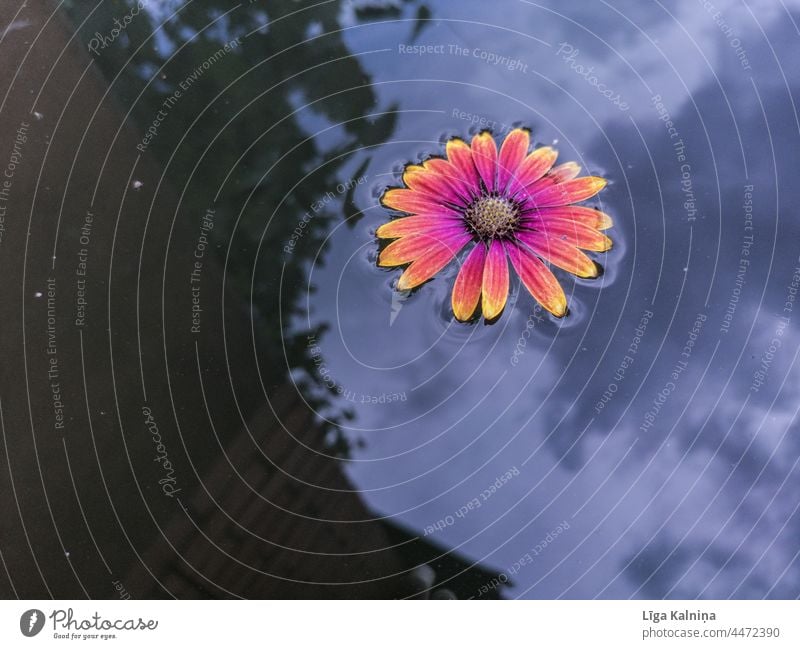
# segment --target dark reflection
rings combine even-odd
[[[179,478],[173,501],[164,506],[157,489],[152,495],[157,524],[142,513],[131,490],[111,490],[122,517],[97,537],[114,565],[113,596],[242,597],[358,597],[497,598],[504,584],[480,590],[497,576],[371,513],[334,458],[350,454],[350,440],[341,434],[341,424],[354,414],[322,369],[326,361],[317,344],[329,325],[302,327],[310,264],[325,265],[325,235],[340,223],[354,229],[363,216],[354,197],[370,160],[369,149],[392,136],[396,106],[379,101],[359,60],[344,41],[342,27],[406,14],[397,3],[327,2],[305,12],[301,3],[285,1],[235,10],[218,1],[197,0],[173,15],[168,2],[138,14],[108,43],[106,31],[136,3],[66,4],[72,24],[80,27],[78,38],[94,44],[95,61],[131,120],[140,158],[135,189],[154,201],[148,235],[154,242],[144,251],[142,294],[159,288],[162,263],[166,278],[188,276],[200,231],[210,242],[202,267],[203,322],[197,350],[186,332],[187,294],[180,281],[165,283],[166,367],[158,360],[161,314],[154,303],[141,318],[145,356],[142,371],[163,442],[171,454],[171,468]],[[133,539],[137,560],[113,543],[114,529]],[[418,36],[429,13],[425,6],[408,2]],[[121,385],[138,379],[134,364],[117,375]],[[100,578],[91,596],[108,597],[106,580]],[[356,146],[367,154],[355,167],[348,153]],[[125,471],[106,455],[101,461],[107,471]],[[135,268],[135,237],[123,265]],[[137,399],[122,395],[122,410],[135,409]],[[133,440],[134,449],[148,460],[150,448]],[[134,415],[122,425],[132,431],[139,429]],[[156,377],[165,370],[173,377],[168,385]],[[137,461],[138,480],[147,480]],[[251,321],[255,346],[249,345]]]
[[[392,106],[380,106],[359,61],[343,41],[341,18],[352,7],[359,21],[397,16],[400,10],[394,5],[323,2],[306,11],[302,3],[286,0],[234,11],[215,0],[196,0],[186,9],[161,3],[153,15],[142,11],[118,37],[125,46],[102,49],[97,61],[107,78],[122,77],[117,83],[121,99],[144,131],[177,89],[189,88],[170,108],[147,150],[163,164],[168,164],[169,184],[185,189],[180,211],[192,215],[215,205],[214,250],[220,261],[227,259],[227,282],[252,305],[263,381],[268,387],[282,383],[288,369],[301,369],[323,389],[309,394],[309,406],[326,414],[324,430],[336,433],[338,421],[350,414],[346,409],[333,409],[308,350],[308,337],[320,338],[323,329],[289,332],[277,317],[280,312],[284,324],[305,312],[300,299],[304,294],[308,263],[318,254],[324,255],[323,238],[332,225],[345,219],[351,227],[360,218],[352,204],[352,187],[329,202],[325,195],[352,175],[344,171],[353,144],[369,147],[384,141],[391,133],[395,119]],[[74,24],[83,24],[80,34],[102,33],[103,26],[114,25],[129,4],[105,2],[90,12],[85,4],[73,3],[68,7]],[[337,434],[332,442],[335,452],[347,454],[346,440]],[[241,39],[220,64],[220,47]],[[360,178],[369,159],[351,177]],[[316,131],[338,123],[315,138]]]

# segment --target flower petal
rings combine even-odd
[[[422,193],[409,189],[401,189],[395,188],[385,192],[381,199],[382,204],[391,209],[411,214],[428,213],[438,213],[443,212],[454,216],[458,216],[457,212],[443,205],[441,200]]]
[[[442,201],[456,205],[465,205],[468,198],[458,192],[461,188],[460,178],[449,163],[445,163],[454,170],[447,176],[434,168],[415,165],[410,165],[404,170],[403,181],[411,190],[420,192],[436,201]]]
[[[435,231],[405,236],[392,242],[380,252],[378,266],[393,267],[413,261],[433,250],[443,247],[448,248],[456,245],[461,238],[470,236],[463,229],[458,230],[439,232]]]
[[[611,239],[597,230],[575,221],[570,221],[555,219],[543,219],[537,226],[536,231],[550,239],[558,239],[582,249],[598,252],[603,252],[611,249],[612,245]]]
[[[509,195],[513,196],[523,191],[525,187],[539,180],[553,166],[558,154],[552,147],[541,147],[536,149],[524,159],[511,179],[508,188]]]
[[[473,189],[476,183],[474,183],[468,178],[464,174],[454,163],[442,158],[432,158],[425,161],[422,165],[424,169],[447,179],[455,188],[455,190],[463,200],[460,202],[466,203],[470,202],[474,196]]]
[[[574,246],[565,241],[545,236],[537,232],[517,231],[517,239],[529,247],[538,255],[557,267],[584,278],[593,278],[598,276],[598,268],[592,260]]]
[[[486,256],[486,246],[479,242],[470,252],[461,266],[452,291],[452,309],[457,320],[466,321],[473,315],[480,299],[484,267]]]
[[[611,217],[598,209],[583,206],[572,205],[568,206],[550,207],[526,213],[521,218],[522,224],[534,223],[538,223],[544,220],[553,220],[574,221],[599,230],[604,230],[612,227],[613,223]]]
[[[560,183],[531,194],[530,199],[537,208],[566,205],[583,201],[595,195],[606,186],[607,181],[601,177],[587,176]]]
[[[431,248],[422,256],[416,259],[403,273],[397,281],[397,290],[410,290],[430,279],[450,262],[472,238],[470,235],[465,234],[457,238],[452,239],[447,245],[441,244]]]
[[[515,175],[520,165],[526,157],[530,143],[530,137],[529,132],[525,129],[518,128],[511,131],[503,142],[499,154],[497,176],[497,190],[501,192],[505,190],[511,177]]]
[[[522,193],[522,197],[529,198],[540,193],[543,190],[577,177],[580,172],[581,167],[574,162],[567,162],[551,169],[548,173],[526,187],[524,192]]]
[[[469,190],[474,197],[480,195],[480,178],[473,162],[471,150],[468,144],[464,141],[458,138],[453,138],[447,142],[446,149],[447,158],[461,173]]]
[[[454,217],[446,215],[427,215],[421,215],[397,218],[380,226],[376,233],[377,237],[390,239],[412,234],[416,234],[434,231],[445,230],[455,226],[463,228],[463,221]]]
[[[508,262],[503,244],[496,239],[491,242],[484,268],[482,280],[482,291],[483,295],[482,308],[484,317],[488,320],[496,318],[502,311],[506,303],[509,289],[509,277]]]
[[[547,177],[553,180],[557,184],[576,178],[579,174],[582,168],[577,163],[570,161],[557,166],[550,170]]]
[[[495,191],[496,185],[496,173],[498,152],[496,144],[490,132],[484,131],[473,137],[471,146],[472,150],[472,156],[474,164],[479,173],[484,185],[489,192]]]
[[[543,262],[535,255],[523,246],[519,246],[514,243],[506,242],[505,247],[512,264],[523,284],[539,304],[557,317],[562,317],[566,314],[567,306],[566,296],[559,282]]]

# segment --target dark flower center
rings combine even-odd
[[[489,195],[484,195],[472,202],[464,211],[464,217],[471,230],[482,239],[491,239],[507,236],[517,228],[519,221],[519,210],[517,205],[511,200],[501,197]]]

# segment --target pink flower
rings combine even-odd
[[[468,320],[480,305],[487,321],[499,316],[506,304],[509,287],[509,261],[531,295],[545,308],[559,318],[568,312],[565,293],[548,266],[554,266],[584,278],[598,277],[598,267],[582,250],[601,252],[610,249],[612,241],[600,231],[612,227],[611,217],[596,209],[575,204],[595,196],[607,183],[604,179],[592,176],[577,178],[581,168],[572,161],[553,168],[558,153],[550,147],[540,147],[529,153],[530,135],[526,129],[515,129],[505,138],[499,151],[490,132],[484,131],[474,137],[471,146],[459,138],[450,139],[446,147],[446,158],[432,158],[419,165],[407,165],[402,176],[405,187],[389,189],[382,197],[383,206],[408,214],[382,225],[376,233],[380,239],[395,239],[380,252],[378,264],[387,268],[409,264],[397,281],[398,290],[409,290],[429,280],[455,258],[465,247],[471,246],[462,263],[453,288],[452,307],[457,320]]]

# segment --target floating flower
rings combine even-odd
[[[463,260],[452,291],[452,309],[457,320],[469,320],[480,303],[486,320],[497,318],[506,304],[509,288],[509,261],[531,295],[545,308],[559,318],[567,313],[566,295],[547,264],[585,278],[598,277],[598,267],[582,250],[601,252],[610,249],[612,241],[600,231],[612,226],[611,218],[597,209],[575,205],[596,195],[607,184],[604,179],[592,176],[577,178],[581,168],[573,161],[553,167],[558,153],[551,147],[540,147],[529,153],[530,137],[526,129],[515,129],[505,138],[499,151],[491,133],[485,130],[473,138],[471,145],[456,137],[446,144],[446,158],[432,158],[419,165],[407,165],[402,176],[405,187],[389,189],[382,197],[383,206],[407,214],[382,225],[376,233],[380,239],[395,239],[380,252],[379,266],[394,267],[409,264],[398,280],[397,289],[407,291],[429,280],[467,247],[471,247]]]

